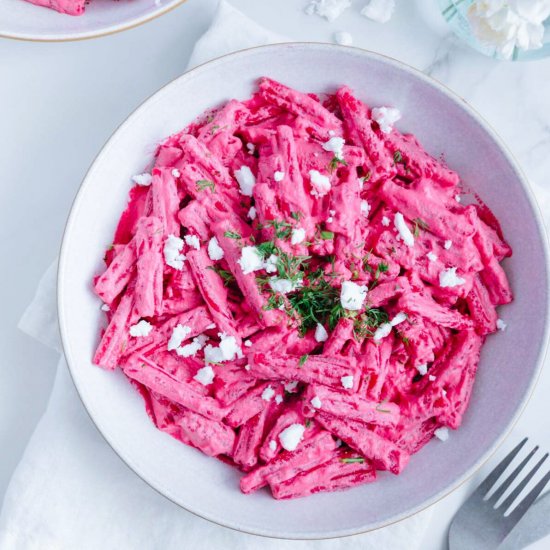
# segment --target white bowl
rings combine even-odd
[[[10,38],[38,41],[65,41],[91,38],[110,34],[138,26],[159,16],[181,4],[186,0],[159,0],[158,4],[153,0],[94,0],[87,6],[84,14],[80,16],[72,16],[59,13],[53,10],[32,4],[22,0],[0,0],[0,36]]]
[[[155,94],[130,116],[108,141],[89,171],[75,200],[63,241],[58,280],[60,325],[66,356],[81,399],[102,434],[123,460],[144,480],[172,501],[211,521],[246,532],[274,537],[303,539],[337,537],[367,531],[405,518],[432,504],[457,487],[489,457],[514,424],[529,397],[540,371],[548,334],[548,286],[547,243],[539,213],[526,181],[500,139],[466,103],[436,82],[403,64],[366,51],[326,44],[285,44],[246,50],[217,59],[188,72]],[[90,363],[102,321],[99,301],[91,291],[91,277],[102,269],[103,250],[110,242],[119,216],[125,204],[131,176],[142,171],[149,162],[158,140],[180,129],[206,109],[234,97],[245,98],[253,91],[257,78],[265,74],[304,91],[329,92],[345,82],[371,105],[396,105],[403,112],[400,129],[414,132],[432,155],[444,155],[449,165],[460,173],[466,185],[476,190],[498,217],[515,254],[505,265],[517,299],[500,312],[508,324],[506,332],[491,336],[484,347],[473,396],[462,426],[446,443],[434,440],[414,456],[402,475],[381,474],[377,482],[340,493],[322,494],[294,501],[277,502],[265,490],[245,497],[238,489],[239,472],[188,447],[157,430],[146,415],[141,398],[120,373],[105,372]]]

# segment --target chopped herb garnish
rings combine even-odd
[[[305,423],[305,427],[308,428],[312,425],[311,419],[306,419]]]
[[[403,157],[401,151],[397,150],[396,149],[393,156],[394,164],[403,163]]]
[[[219,125],[214,125],[213,127],[212,125],[211,131],[210,129],[211,135],[213,135],[217,132],[220,127]]]
[[[295,211],[291,212],[291,217],[297,221],[300,221],[303,216],[303,213],[299,211]]]
[[[214,193],[215,189],[215,183],[209,180],[203,179],[202,180],[198,180],[196,183],[196,187],[198,191],[203,191],[208,188],[210,188]]]
[[[381,408],[383,407],[383,403],[381,403],[376,406],[376,411],[383,413],[391,413],[391,411],[387,409]]]
[[[420,229],[425,230],[429,229],[429,224],[428,224],[420,218],[415,218],[413,221],[414,224],[413,235],[415,238],[419,236],[420,232]]]
[[[223,280],[224,281],[224,285],[227,286],[232,282],[235,280],[234,276],[230,271],[219,268],[215,266],[208,266],[207,270],[208,269],[215,271]]]
[[[321,238],[324,240],[330,240],[334,239],[334,233],[330,231],[326,231],[324,230],[320,232]]]
[[[347,166],[348,164],[344,159],[340,158],[335,155],[331,160],[328,166],[329,171],[332,172],[337,169],[340,165]]]
[[[365,461],[366,460],[362,457],[350,457],[348,458],[342,458],[341,457],[340,462],[345,463],[364,463]]]
[[[232,231],[225,231],[224,234],[225,237],[233,239],[240,239],[242,238],[240,234],[236,232]]]
[[[305,354],[301,356],[298,363],[298,367],[302,367],[305,364],[309,357],[309,354]]]
[[[291,233],[293,225],[285,221],[274,220],[270,220],[262,227],[273,227],[275,231],[275,236],[280,239],[285,239],[289,237]]]

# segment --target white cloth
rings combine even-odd
[[[303,550],[313,548],[322,550],[387,548],[415,550],[420,545],[432,512],[428,510],[393,526],[363,535],[326,541],[283,541],[247,535],[221,527],[199,518],[173,504],[149,487],[124,464],[101,437],[82,406],[62,357],[59,364],[53,391],[47,408],[14,474],[6,494],[0,518],[0,550],[130,549],[134,548],[212,550],[222,549]],[[262,28],[222,0],[212,26],[197,43],[190,62],[190,66],[243,47],[284,41],[285,39]],[[56,263],[43,276],[33,301],[20,322],[20,329],[45,344],[60,351],[56,312]]]

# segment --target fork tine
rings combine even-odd
[[[518,505],[506,519],[508,520],[509,524],[513,526],[520,520],[540,494],[550,480],[550,470],[546,474]]]
[[[505,512],[514,502],[521,492],[539,469],[548,457],[548,453],[546,453],[539,461],[524,478],[518,485],[499,507],[501,509]]]
[[[524,438],[504,459],[500,462],[480,485],[475,491],[472,496],[476,495],[483,498],[492,487],[506,469],[528,440],[528,438]]]
[[[493,495],[489,498],[487,502],[494,504],[496,503],[524,468],[539,448],[537,445],[533,449],[519,465],[515,469],[500,485],[495,491]]]

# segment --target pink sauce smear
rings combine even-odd
[[[323,100],[263,77],[252,97],[245,101],[231,100],[160,144],[150,171],[136,177],[112,244],[105,254],[106,270],[94,279],[94,290],[103,302],[108,320],[92,362],[108,371],[120,368],[143,397],[148,414],[158,428],[182,442],[242,470],[241,491],[249,493],[268,486],[276,499],[290,499],[374,482],[377,469],[399,474],[410,460],[434,435],[443,440],[460,425],[470,398],[485,337],[504,326],[495,309],[513,298],[501,261],[512,254],[495,217],[482,205],[461,203],[460,176],[425,151],[413,136],[374,121],[374,113],[345,86]]]

